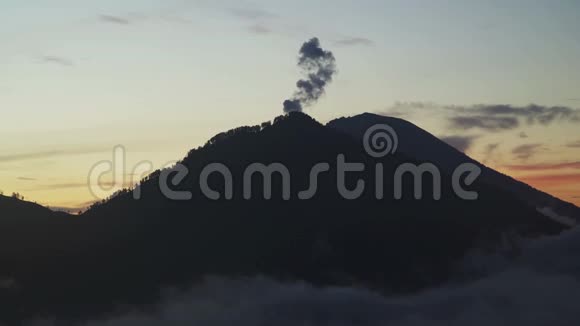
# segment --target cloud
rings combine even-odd
[[[211,277],[184,292],[166,291],[162,303],[154,315],[135,312],[82,324],[88,326],[134,326],[189,325],[222,326],[236,325],[245,326],[278,325],[283,326],[299,325],[310,326],[336,325],[341,326],[377,326],[382,325],[411,326],[566,325],[580,324],[577,304],[580,300],[580,266],[577,255],[580,245],[580,231],[572,230],[555,237],[549,237],[526,243],[522,242],[516,243],[523,253],[513,261],[500,255],[470,254],[463,264],[463,275],[469,277],[433,289],[405,296],[385,295],[366,289],[354,287],[317,287],[301,282],[282,282],[262,277],[231,279]],[[474,272],[483,276],[473,279]],[[36,325],[52,325],[48,322]]]
[[[10,155],[6,155],[0,156],[0,162],[7,162],[27,160],[41,159],[53,157],[67,154],[65,151],[45,151],[43,152],[39,152],[19,154]]]
[[[518,177],[523,182],[531,184],[540,185],[543,187],[557,186],[560,187],[567,184],[580,184],[580,173],[568,173],[570,174],[547,175],[541,175]]]
[[[229,9],[229,12],[236,17],[246,20],[260,20],[277,18],[279,16],[276,14],[265,10],[259,9],[236,8],[231,8],[233,9]]]
[[[489,155],[490,155],[499,147],[500,143],[491,143],[493,144],[488,144],[486,147],[486,154]]]
[[[500,145],[500,143],[490,143],[492,144],[488,144],[485,148],[484,157],[483,163],[486,164],[490,161],[499,147]]]
[[[580,169],[580,162],[563,162],[565,163],[549,164],[542,164],[520,165],[505,165],[505,167],[511,170],[526,171],[534,171],[549,170],[572,169]]]
[[[541,148],[542,144],[526,144],[518,146],[512,150],[512,154],[514,154],[517,159],[522,160],[526,160],[530,158],[536,154]]]
[[[86,148],[88,149],[66,150],[56,150],[35,152],[16,154],[8,155],[4,155],[0,156],[0,163],[9,162],[43,159],[57,157],[61,156],[80,155],[105,152],[112,150],[108,148]]]
[[[299,52],[298,65],[307,79],[300,79],[296,84],[297,90],[292,97],[283,102],[283,109],[285,113],[296,111],[302,111],[304,107],[309,106],[317,102],[320,97],[325,94],[325,88],[333,79],[333,75],[337,72],[336,65],[336,60],[332,52],[321,48],[319,39],[314,37],[302,45]]]
[[[397,102],[394,107],[387,111],[387,113],[392,110],[402,112],[403,110],[411,114],[424,114],[429,111],[430,112],[438,111],[445,115],[453,128],[464,130],[475,129],[479,129],[491,132],[496,132],[515,129],[522,124],[547,126],[552,124],[565,122],[574,123],[580,123],[580,109],[576,109],[562,106],[542,106],[533,104],[526,106],[516,106],[500,104],[498,105],[474,105],[470,106],[452,105],[439,105],[428,102]]]
[[[40,59],[42,63],[53,64],[62,66],[66,67],[70,67],[74,66],[74,62],[71,60],[63,57],[55,56],[50,56],[46,55],[48,56],[42,56]]]
[[[60,212],[64,212],[72,214],[78,213],[79,211],[83,211],[99,201],[95,200],[91,201],[89,201],[81,203],[66,204],[66,203],[62,206],[45,206],[49,209],[53,211]]]
[[[27,192],[38,191],[70,189],[80,188],[84,188],[89,189],[89,182],[80,182],[76,183],[72,183],[68,183],[48,184],[40,185],[36,187],[24,190]],[[106,182],[102,181],[98,184],[104,188],[112,188],[118,184],[111,182]],[[120,185],[123,188],[129,188],[135,185],[131,181],[126,181]]]
[[[253,24],[247,28],[251,33],[256,34],[262,35],[271,33],[272,31],[270,28],[264,25],[260,24]]]
[[[457,129],[464,130],[468,130],[476,128],[492,132],[504,130],[509,130],[518,127],[519,123],[517,119],[513,117],[501,117],[479,116],[457,116],[449,119],[452,128]]]
[[[575,142],[569,143],[565,146],[567,147],[572,148],[580,148],[580,140]]]
[[[250,25],[246,27],[246,30],[253,34],[262,35],[269,34],[273,32],[270,21],[275,18],[278,18],[278,15],[274,13],[265,10],[259,9],[236,8],[232,8],[227,11],[234,16],[242,20],[250,23]]]
[[[26,177],[18,177],[17,180],[24,181],[35,181],[38,179]]]
[[[357,45],[366,46],[373,46],[374,42],[371,40],[366,38],[360,37],[348,37],[350,38],[345,38],[335,41],[334,44],[338,46],[359,46]]]
[[[127,25],[131,23],[131,21],[127,18],[119,16],[107,15],[103,14],[98,16],[99,20],[102,22],[113,24],[122,25]]]
[[[479,137],[477,136],[461,136],[458,135],[454,136],[442,137],[441,140],[445,142],[451,146],[462,152],[465,152],[472,147],[474,141]]]
[[[82,183],[69,183],[55,184],[41,185],[33,189],[28,189],[27,191],[48,190],[70,189],[79,188],[88,188],[88,184],[89,183],[86,182]]]
[[[177,23],[181,24],[186,23],[192,23],[189,19],[181,17],[183,13],[190,9],[191,3],[185,3],[185,2],[180,5],[175,4],[160,8],[154,9],[147,11],[133,12],[122,14],[101,14],[97,16],[98,21],[106,24],[121,25],[121,26],[150,21],[157,21]]]
[[[580,122],[580,110],[561,106],[557,106],[549,107],[532,104],[524,107],[519,107],[508,105],[476,105],[471,107],[451,106],[450,109],[460,113],[475,113],[487,116],[514,117],[523,119],[529,124],[533,124],[548,125],[555,122],[567,121]]]

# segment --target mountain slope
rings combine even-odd
[[[336,119],[328,123],[328,127],[344,132],[361,141],[366,130],[376,124],[389,124],[396,132],[399,139],[399,151],[411,158],[422,161],[429,161],[449,173],[459,165],[466,162],[475,163],[483,169],[481,180],[485,183],[505,190],[535,209],[545,211],[546,207],[564,218],[560,220],[570,225],[569,219],[573,223],[580,221],[580,208],[533,188],[526,184],[494,170],[476,161],[422,129],[405,120],[367,113],[352,117]]]

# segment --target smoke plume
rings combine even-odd
[[[332,81],[332,78],[336,71],[335,57],[332,53],[321,48],[318,38],[313,38],[303,44],[300,50],[299,55],[298,65],[303,71],[307,78],[299,80],[296,84],[298,89],[291,99],[284,101],[284,112],[302,111],[304,107],[311,105],[317,101],[325,92],[326,85]]]

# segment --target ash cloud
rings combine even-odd
[[[332,52],[322,49],[318,38],[313,38],[302,45],[299,54],[298,66],[302,69],[307,78],[299,80],[296,84],[298,89],[291,99],[284,101],[283,105],[283,109],[285,113],[297,111],[302,111],[304,107],[314,104],[325,92],[325,88],[332,80],[333,76],[336,72],[336,61]]]

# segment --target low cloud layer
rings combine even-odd
[[[85,326],[122,326],[193,325],[216,326],[244,325],[251,326],[271,325],[340,326],[375,326],[383,325],[406,326],[472,326],[574,325],[579,324],[578,303],[580,299],[580,261],[576,258],[580,248],[580,233],[576,229],[560,236],[520,245],[523,253],[517,261],[511,262],[498,256],[471,255],[464,263],[466,270],[485,272],[488,276],[473,282],[452,284],[415,295],[400,297],[387,297],[371,291],[358,288],[319,288],[303,283],[284,283],[262,278],[231,280],[212,278],[193,288],[187,293],[169,295],[157,313],[150,315],[135,313],[102,321],[87,322]],[[40,323],[35,326],[48,325],[52,323]]]

